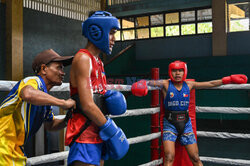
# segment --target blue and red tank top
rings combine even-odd
[[[83,57],[84,56],[88,55],[91,61],[90,71],[91,69],[90,78],[91,84],[90,82],[92,93],[106,94],[106,78],[104,70],[104,67],[103,63],[99,57],[95,57],[86,49],[80,49],[77,54],[80,53],[84,53]],[[68,122],[68,124],[65,139],[65,145],[69,145],[71,142],[74,136],[78,134],[80,131],[81,127],[85,124],[86,120],[87,120],[85,116],[79,113],[73,113],[72,117]],[[94,123],[90,123],[92,124],[80,135],[76,141],[76,142],[81,143],[99,143],[103,142],[99,135],[99,128]],[[70,94],[71,96],[78,93],[77,87],[72,87],[70,84]]]
[[[168,90],[166,96],[164,100],[164,105],[166,112],[167,110],[172,111],[187,111],[189,106],[190,96],[190,91],[188,86],[186,82],[184,80],[183,85],[181,90],[177,90],[175,86],[174,85],[170,79],[169,81],[169,85]]]

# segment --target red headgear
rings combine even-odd
[[[168,74],[169,74],[171,81],[175,82],[171,72],[172,72],[173,69],[183,69],[184,71],[184,73],[183,78],[181,82],[182,82],[186,79],[187,75],[187,64],[185,62],[179,61],[175,61],[169,64],[169,66]]]

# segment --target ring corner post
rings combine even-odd
[[[159,140],[158,138],[151,141],[151,161],[159,159]],[[154,113],[156,114],[151,115],[151,133],[154,133],[159,132],[159,113]],[[159,90],[152,90],[151,95],[151,107],[159,107]],[[154,80],[158,80],[159,78],[159,68],[152,68],[151,71],[151,79]]]

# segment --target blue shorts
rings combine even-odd
[[[196,139],[193,131],[191,121],[189,117],[189,121],[186,123],[185,128],[183,134],[179,136],[179,140],[182,145],[187,145],[196,143]],[[169,121],[164,118],[163,123],[163,141],[171,141],[175,142],[178,136],[178,134],[177,130],[174,125],[172,125]]]
[[[80,161],[87,164],[100,165],[101,155],[102,155],[103,147],[104,143],[92,144],[79,143],[75,142],[70,148],[68,159],[68,165],[72,164],[75,161]]]

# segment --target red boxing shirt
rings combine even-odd
[[[105,94],[106,92],[106,78],[104,70],[104,66],[100,58],[98,57],[94,57],[88,50],[84,49],[80,49],[77,53],[81,52],[86,54],[85,55],[89,56],[91,61],[90,72],[91,70],[90,77],[90,84],[92,86],[87,88],[91,88],[93,94],[94,93]],[[85,124],[86,120],[85,116],[79,113],[73,113],[72,117],[68,122],[66,134],[65,139],[65,145],[69,145],[71,142],[74,136],[78,134],[80,131],[81,127]],[[82,133],[76,141],[76,142],[81,143],[99,143],[103,142],[100,137],[99,134],[99,128],[92,122],[90,126]],[[72,87],[70,84],[70,92],[71,96],[78,93],[77,87]]]

